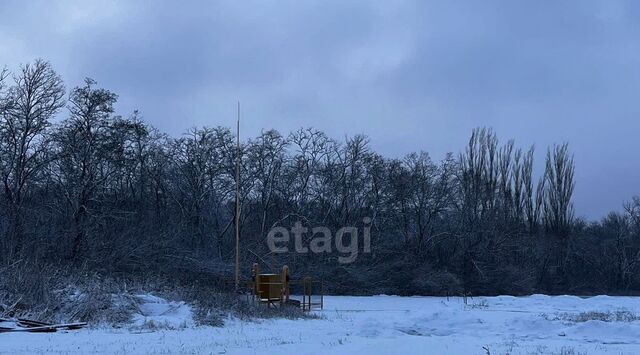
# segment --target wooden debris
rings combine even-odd
[[[82,328],[88,324],[85,322],[58,324],[53,324],[32,320],[19,318],[17,319],[0,319],[0,333],[5,332],[55,332],[59,329],[73,330]],[[3,321],[11,325],[16,325],[10,327],[2,326]]]
[[[9,330],[0,330],[0,332],[54,332],[59,329],[63,329],[72,330],[81,328],[87,325],[87,323],[82,322],[78,323],[60,324],[43,326],[33,327],[26,327],[12,328]]]
[[[51,324],[43,322],[26,319],[22,318],[18,318],[16,323],[20,326],[23,327],[34,327],[51,325]]]

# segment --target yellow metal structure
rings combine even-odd
[[[322,281],[314,281],[309,277],[299,280],[291,280],[288,266],[284,265],[280,274],[268,273],[260,273],[260,269],[258,264],[254,263],[252,267],[252,289],[256,300],[269,306],[278,307],[285,305],[297,306],[306,311],[323,308],[323,285]],[[301,293],[301,300],[292,299],[291,291],[292,286],[296,287]],[[316,295],[313,294],[315,289]]]
[[[281,279],[280,275],[276,274],[260,274],[260,282],[258,285],[258,296],[261,301],[266,302],[271,302],[280,301],[282,297],[282,286]]]

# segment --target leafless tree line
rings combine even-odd
[[[575,219],[571,200],[574,187],[574,162],[567,143],[548,148],[543,171],[536,173],[533,148],[521,149],[512,140],[502,144],[492,130],[484,128],[474,130],[464,151],[435,163],[427,152],[413,153],[401,159],[388,159],[370,149],[368,138],[359,135],[339,142],[312,128],[295,130],[286,136],[272,129],[243,142],[240,150],[242,259],[245,267],[258,260],[266,267],[288,263],[295,272],[324,276],[333,292],[430,294],[461,293],[598,292],[630,292],[639,290],[640,230],[640,200],[634,199],[625,206],[625,213],[613,213],[597,223]],[[137,111],[125,118],[113,112],[118,96],[90,79],[66,93],[63,82],[47,61],[38,60],[13,73],[3,70],[0,75],[0,171],[2,179],[2,211],[0,215],[0,261],[6,265],[21,260],[52,264],[80,265],[104,272],[231,275],[234,250],[235,136],[227,127],[192,128],[179,138],[168,137],[144,122]],[[335,254],[271,255],[264,239],[270,228],[301,222],[308,226],[326,226],[334,230],[344,226],[362,226],[364,216],[372,218],[373,253],[360,256],[354,264],[340,265]]]

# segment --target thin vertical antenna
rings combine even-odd
[[[236,243],[235,247],[236,251],[235,258],[235,288],[237,292],[239,290],[240,276],[240,249],[239,251],[240,245],[240,232],[240,185],[240,103],[238,100],[237,113],[237,140],[236,163],[236,200],[235,209],[236,207],[235,216],[235,238]]]

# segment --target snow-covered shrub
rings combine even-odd
[[[135,303],[128,295],[122,284],[111,278],[104,278],[94,273],[85,273],[69,268],[60,268],[50,265],[41,266],[27,263],[19,263],[1,269],[0,288],[0,316],[19,317],[57,323],[71,321],[85,321],[95,324],[106,324],[117,325],[128,322],[132,312],[136,309]]]
[[[631,322],[640,320],[640,315],[637,314],[625,309],[621,309],[614,311],[591,311],[576,313],[569,313],[565,312],[552,315],[544,315],[546,319],[554,321],[558,320],[566,322],[579,323],[590,321],[617,322]]]
[[[478,302],[473,302],[466,305],[466,308],[473,309],[485,309],[489,307],[489,305],[487,301],[486,300],[482,300]]]

